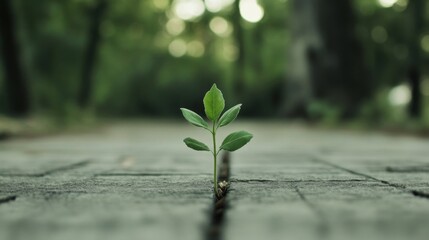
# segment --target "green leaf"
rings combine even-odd
[[[252,139],[253,135],[245,131],[237,131],[239,132],[235,132],[227,136],[222,143],[221,147],[219,148],[221,149],[229,151],[234,151],[242,147],[246,144]]]
[[[200,127],[208,129],[208,125],[207,123],[201,116],[194,112],[188,109],[184,108],[180,108],[185,119],[192,124],[198,127]]]
[[[226,125],[232,122],[238,115],[242,104],[238,104],[236,105],[225,112],[220,118],[219,123],[219,127],[225,126]]]
[[[184,140],[185,144],[190,148],[199,151],[210,151],[210,148],[209,150],[208,146],[201,142],[192,138],[187,138],[185,139]]]
[[[217,88],[216,84],[213,84],[213,85],[209,91],[205,94],[203,101],[206,115],[210,120],[215,121],[218,119],[223,110],[225,106],[225,103],[222,92]]]

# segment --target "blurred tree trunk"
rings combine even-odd
[[[353,117],[367,98],[371,96],[371,86],[364,65],[362,50],[355,36],[355,19],[351,0],[331,0],[328,5],[325,1],[313,0],[291,0],[292,17],[290,21],[292,37],[289,53],[289,64],[286,97],[284,110],[287,115],[308,115],[308,104],[314,101],[320,101],[329,105],[341,107],[343,118]]]
[[[288,53],[287,86],[284,105],[282,112],[289,116],[301,117],[306,115],[307,109],[312,97],[311,74],[311,63],[308,54],[313,49],[320,48],[320,38],[316,23],[316,5],[314,0],[293,0],[290,4],[291,8],[289,26],[291,37]]]
[[[7,112],[12,115],[17,116],[22,116],[28,114],[30,108],[28,88],[21,63],[20,49],[17,37],[16,28],[14,18],[12,0],[0,0],[0,35],[2,59],[4,67],[5,79],[5,86],[7,106],[8,106]]]
[[[238,52],[238,55],[235,64],[233,82],[233,94],[236,98],[240,98],[244,92],[245,72],[245,45],[242,25],[241,22],[241,16],[239,8],[239,0],[234,2],[234,8],[233,13],[231,18],[234,31],[233,30],[233,35]]]
[[[88,40],[86,48],[85,55],[83,62],[81,84],[80,88],[79,105],[82,107],[87,107],[90,102],[93,88],[93,73],[95,68],[98,49],[100,41],[100,27],[103,19],[104,13],[107,7],[107,3],[106,0],[98,0],[94,8],[91,12],[90,25],[88,35]]]
[[[410,1],[408,6],[410,11],[409,13],[412,19],[410,28],[412,29],[412,37],[410,47],[410,59],[408,71],[408,78],[411,89],[411,101],[408,109],[410,117],[415,118],[419,118],[421,115],[422,109],[421,82],[421,55],[420,38],[422,33],[423,27],[425,6],[423,0],[414,0]]]

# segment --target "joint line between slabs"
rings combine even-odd
[[[354,175],[355,175],[367,178],[384,184],[404,191],[413,195],[413,196],[422,198],[429,199],[429,193],[427,193],[417,190],[410,189],[408,188],[404,185],[400,184],[392,183],[388,181],[379,179],[366,174],[355,171],[341,166],[322,159],[315,157],[314,156],[313,161],[325,164],[338,169],[345,171]]]
[[[295,191],[303,202],[319,217],[321,221],[325,220],[325,216],[323,214],[313,203],[309,201],[306,197],[300,190],[297,186],[294,186],[294,189]]]
[[[64,166],[59,167],[45,171],[45,172],[30,174],[0,174],[0,176],[7,177],[44,177],[55,173],[60,172],[71,170],[78,168],[83,167],[89,164],[90,162],[90,160],[86,160]]]
[[[85,160],[72,164],[60,167],[49,170],[43,173],[43,177],[44,176],[50,175],[57,172],[61,172],[71,170],[78,168],[83,167],[89,164],[90,162],[90,160]]]
[[[294,186],[294,188],[296,192],[304,204],[317,216],[318,220],[318,227],[317,229],[321,237],[322,236],[326,236],[329,232],[329,227],[327,223],[327,219],[326,217],[320,209],[314,204],[306,198],[306,197],[300,190],[297,186]]]
[[[313,161],[325,164],[338,169],[345,171],[354,175],[360,176],[365,178],[380,182],[382,182],[386,184],[388,184],[388,182],[378,179],[369,175],[352,170],[330,162],[325,160],[323,160],[319,158],[313,158]]]

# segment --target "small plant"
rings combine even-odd
[[[229,151],[231,152],[241,148],[250,141],[253,135],[245,131],[239,131],[229,134],[223,141],[219,148],[217,148],[216,135],[218,128],[225,126],[232,122],[238,116],[242,104],[237,104],[222,114],[225,106],[225,103],[222,92],[217,87],[214,83],[210,90],[205,95],[203,101],[206,115],[212,124],[211,126],[198,114],[186,108],[180,108],[185,119],[192,124],[207,130],[212,134],[213,144],[213,149],[211,149],[205,144],[199,141],[189,137],[184,139],[185,144],[190,148],[199,151],[209,151],[212,153],[214,161],[214,191],[217,197],[219,195],[217,179],[217,157],[221,150]]]

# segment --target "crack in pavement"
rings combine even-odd
[[[223,230],[225,215],[226,210],[228,209],[226,196],[227,197],[228,190],[227,188],[220,198],[214,196],[212,211],[210,217],[211,217],[211,221],[206,231],[206,238],[204,239],[211,240],[223,240]],[[229,152],[225,152],[222,158],[221,164],[220,164],[219,168],[218,183],[225,181],[229,183],[230,173],[230,156]]]
[[[8,196],[4,198],[0,198],[0,204],[3,204],[14,201],[18,198],[17,197],[16,195],[11,195],[13,196]]]
[[[386,171],[388,172],[401,173],[429,173],[429,166],[425,165],[421,166],[417,166],[399,167],[394,167],[390,166],[386,167]]]
[[[411,190],[411,192],[414,196],[424,198],[429,199],[429,193],[426,193],[421,191],[415,190]]]

